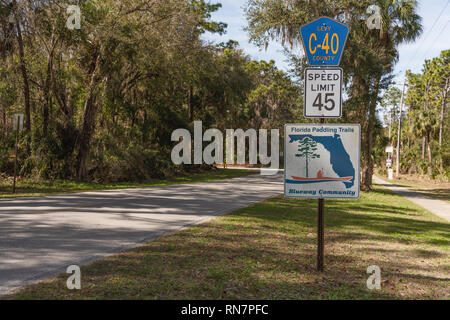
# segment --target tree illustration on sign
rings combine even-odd
[[[310,177],[309,176],[309,172],[308,168],[309,164],[309,160],[312,159],[320,158],[319,154],[315,153],[316,150],[317,152],[317,142],[312,139],[308,137],[305,138],[299,142],[298,149],[299,153],[295,155],[297,156],[295,157],[305,157],[306,161],[306,178]]]

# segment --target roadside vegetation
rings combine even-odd
[[[178,176],[171,177],[164,179],[153,179],[140,182],[95,183],[93,182],[79,182],[67,180],[55,180],[51,181],[45,180],[41,181],[33,179],[20,179],[17,184],[16,189],[16,194],[12,194],[12,183],[11,179],[0,180],[0,198],[26,197],[31,196],[38,196],[56,194],[90,191],[94,191],[129,188],[138,188],[176,184],[202,182],[233,178],[246,175],[255,174],[255,171],[232,169],[221,169],[209,170],[209,169],[202,172],[186,173],[182,173]]]
[[[384,189],[378,187],[371,193],[363,192],[360,201],[326,200],[325,231],[325,273],[316,272],[316,230],[317,202],[309,200],[273,198],[185,230],[161,238],[132,250],[117,254],[82,267],[82,290],[71,291],[66,288],[67,273],[32,286],[25,287],[5,299],[446,299],[450,299],[450,245],[450,233],[448,223],[409,201]],[[369,291],[366,286],[367,266],[376,265],[381,268],[381,290]]]
[[[65,26],[68,18],[66,0],[18,1],[0,1],[0,172],[12,177],[13,173],[16,140],[13,128],[13,114],[24,114],[24,129],[18,136],[18,172],[21,177],[45,180],[63,180],[119,182],[168,178],[186,167],[176,166],[171,161],[171,150],[175,143],[171,141],[171,133],[178,128],[193,129],[193,120],[202,120],[204,128],[281,128],[285,119],[300,120],[301,93],[299,85],[284,72],[277,69],[274,61],[254,61],[242,51],[235,40],[224,43],[208,43],[200,37],[205,33],[224,34],[227,24],[211,20],[211,14],[219,9],[221,5],[202,0],[105,0],[77,1],[81,14],[81,29],[70,30]]]
[[[384,120],[387,125],[383,138],[380,142],[377,153],[378,164],[384,167],[386,157],[385,152],[385,146],[390,145],[397,149],[399,121],[401,117],[400,145],[401,149],[400,168],[401,177],[406,179],[406,174],[411,175],[411,179],[417,179],[420,175],[423,182],[432,179],[439,183],[440,179],[450,183],[450,120],[448,107],[450,91],[450,50],[443,50],[439,57],[424,61],[422,72],[415,74],[407,71],[406,78],[405,103],[400,111],[402,90],[402,84],[398,87],[391,87],[383,97],[381,105],[384,110]],[[394,153],[394,167],[396,162]]]
[[[67,0],[14,1],[0,1],[0,170],[5,180],[13,174],[15,135],[13,131],[13,114],[24,114],[24,129],[18,136],[18,174],[25,179],[95,181],[117,182],[143,179],[164,179],[185,168],[175,166],[170,160],[171,134],[177,128],[193,129],[193,121],[202,119],[204,128],[217,128],[223,131],[228,128],[283,129],[284,123],[304,123],[313,121],[304,118],[302,112],[303,75],[306,61],[299,55],[299,26],[323,15],[339,19],[351,27],[341,65],[344,70],[345,95],[343,123],[360,123],[362,130],[362,188],[369,190],[374,166],[385,162],[384,147],[390,142],[378,108],[386,95],[396,98],[388,102],[394,123],[398,116],[398,89],[392,96],[386,93],[393,87],[394,67],[399,58],[398,47],[402,44],[414,41],[421,35],[422,27],[416,0],[397,1],[347,0],[337,2],[248,0],[244,6],[250,40],[262,50],[276,40],[284,45],[292,72],[278,70],[274,61],[258,61],[245,54],[236,41],[224,43],[208,43],[201,38],[204,33],[225,34],[227,24],[212,19],[212,14],[222,7],[217,1],[191,0],[106,0],[78,1],[81,15],[81,29],[67,29]],[[448,49],[438,58],[426,62],[422,74],[407,73],[407,98],[403,114],[409,119],[403,130],[401,172],[420,172],[432,177],[440,175],[448,176],[449,159],[447,101],[449,86]],[[382,17],[380,29],[369,29],[366,24],[367,8],[376,4]],[[396,140],[393,132],[391,142]]]

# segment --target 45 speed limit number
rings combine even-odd
[[[305,73],[305,95],[304,99],[305,103],[304,113],[305,117],[318,118],[338,118],[342,116],[342,86],[343,70],[337,67],[329,68],[306,68]]]

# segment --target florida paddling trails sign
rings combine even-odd
[[[285,129],[285,177],[284,189],[286,197],[311,198],[325,199],[329,198],[350,199],[358,199],[360,188],[360,126],[356,124],[338,124],[334,125],[315,124],[286,124]]]

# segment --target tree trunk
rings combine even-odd
[[[428,171],[428,175],[431,176],[432,172],[432,168],[433,166],[432,161],[431,144],[430,137],[430,133],[427,133],[427,146],[428,158],[429,164]]]
[[[89,72],[90,78],[88,89],[88,93],[84,108],[83,123],[79,139],[77,141],[77,148],[78,152],[76,162],[77,179],[81,180],[85,178],[87,174],[87,165],[90,148],[91,139],[95,128],[95,120],[97,112],[97,107],[94,100],[95,100],[94,90],[98,83],[97,77],[100,55],[99,48],[95,48],[91,58],[91,64]]]
[[[306,178],[310,177],[309,176],[308,163],[308,157],[306,154]]]
[[[422,152],[421,156],[422,160],[425,160],[425,155],[426,143],[426,139],[424,136],[422,139]]]
[[[348,111],[347,115],[350,121],[360,123],[361,127],[361,147],[366,145],[366,135],[363,133],[367,132],[367,123],[368,101],[367,97],[368,95],[368,84],[363,74],[356,73],[353,77],[350,89],[351,103],[354,106],[351,111]],[[361,64],[359,60],[355,58],[354,66],[357,71]],[[355,179],[361,179],[361,185],[364,189],[364,184],[362,175],[359,177],[355,177]],[[362,148],[362,153],[365,158],[366,155],[366,149]],[[363,157],[360,165],[363,169],[364,159]]]
[[[365,154],[363,167],[362,174],[362,183],[365,190],[370,190],[372,184],[373,168],[374,164],[372,160],[373,137],[373,133],[375,125],[376,109],[379,88],[380,76],[375,79],[373,91],[371,96],[371,100],[369,106],[369,114],[367,128],[365,133],[366,139],[364,149]]]
[[[30,154],[31,130],[31,114],[30,91],[29,80],[25,62],[23,41],[19,15],[17,7],[17,1],[15,0],[13,1],[14,11],[14,16],[16,27],[16,38],[18,43],[20,66],[23,82],[23,91],[25,103],[25,131],[28,135],[27,142],[27,153]]]
[[[432,164],[432,160],[431,145],[430,140],[428,137],[427,146],[428,160],[430,163],[431,164]]]
[[[2,113],[3,127],[2,125],[3,131],[3,137],[6,138],[7,136],[7,130],[6,126],[7,128],[6,119],[6,109],[4,106],[2,109]]]
[[[44,100],[45,100],[43,108],[43,137],[47,137],[48,130],[49,114],[50,107],[51,103],[50,89],[51,87],[52,79],[53,59],[54,53],[53,48],[49,55],[48,59],[47,71],[46,78],[44,86]]]
[[[408,148],[412,147],[411,146],[411,137],[409,129],[410,131],[411,129],[411,106],[409,103],[408,108],[408,142],[407,140]]]
[[[194,100],[193,91],[193,87],[191,84],[189,91],[189,116],[190,122],[193,122],[194,120]]]

